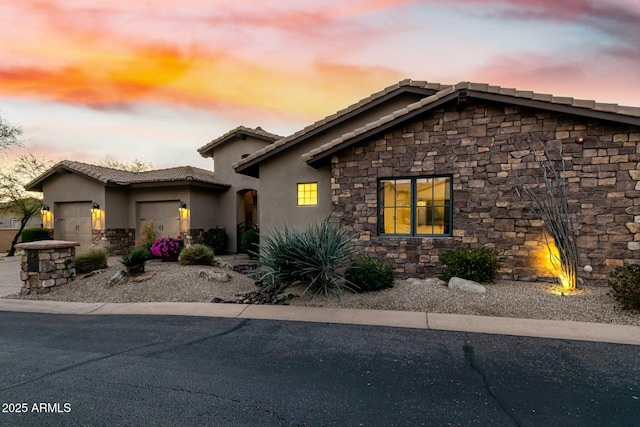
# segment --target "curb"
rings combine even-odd
[[[468,315],[377,310],[344,309],[312,307],[233,304],[149,302],[143,303],[85,303],[0,299],[0,311],[44,313],[54,314],[113,315],[172,315],[311,322],[381,326],[506,335],[598,342],[618,344],[640,345],[640,326],[608,324],[567,321],[508,318]]]

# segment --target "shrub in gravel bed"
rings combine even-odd
[[[184,248],[180,253],[178,261],[179,260],[180,264],[185,265],[213,265],[215,256],[213,249],[205,245],[201,244],[194,244],[189,247]]]
[[[251,228],[244,233],[241,242],[241,248],[242,252],[248,254],[251,259],[255,259],[258,258],[260,239],[259,228]]]
[[[492,283],[497,279],[501,261],[498,256],[499,252],[497,249],[485,248],[460,247],[441,254],[439,259],[441,264],[445,266],[441,279],[448,282],[452,277],[457,277],[482,283]]]
[[[393,268],[378,258],[364,257],[354,261],[346,271],[345,275],[345,279],[350,283],[357,287],[357,292],[366,292],[392,288],[395,276]]]
[[[124,253],[122,256],[121,262],[127,269],[127,273],[131,275],[137,275],[143,273],[145,270],[145,264],[147,260],[151,258],[151,253],[147,249],[143,248],[136,248],[130,252]]]
[[[214,254],[219,255],[223,253],[226,246],[228,240],[228,236],[224,228],[217,227],[214,229],[209,229],[204,233],[203,238],[203,243],[209,247],[213,250]]]
[[[259,264],[267,269],[268,273],[261,279],[262,283],[277,284],[282,289],[295,282],[302,282],[306,288],[305,292],[311,290],[315,295],[322,294],[326,296],[330,293],[337,297],[343,289],[353,290],[344,280],[342,272],[348,267],[355,250],[353,240],[356,235],[348,235],[346,230],[341,229],[326,220],[318,224],[313,224],[303,231],[293,230],[285,226],[284,230],[277,230],[267,235],[261,236],[261,243]]]
[[[76,272],[79,274],[84,274],[95,270],[107,268],[107,253],[106,249],[98,248],[93,248],[76,255],[75,260]]]
[[[609,283],[612,295],[622,304],[625,309],[635,309],[640,310],[640,265],[626,264],[625,265],[616,267],[609,275]]]

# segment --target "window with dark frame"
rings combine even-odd
[[[414,236],[450,236],[452,232],[452,180],[450,176],[428,176],[424,177],[398,178],[387,178],[379,179],[378,192],[378,227],[379,235]]]

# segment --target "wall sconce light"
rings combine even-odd
[[[180,201],[179,204],[179,209],[186,209],[187,207],[186,203],[182,201]]]
[[[92,205],[90,210],[92,214],[92,216],[97,217],[99,217],[100,213],[100,207],[98,203],[94,202],[92,202]]]
[[[47,206],[49,205],[43,204],[41,208],[41,213],[44,214],[50,211],[50,208]]]

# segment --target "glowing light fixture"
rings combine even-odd
[[[48,206],[49,205],[43,204],[41,208],[41,212],[43,215],[51,210],[50,209]]]

